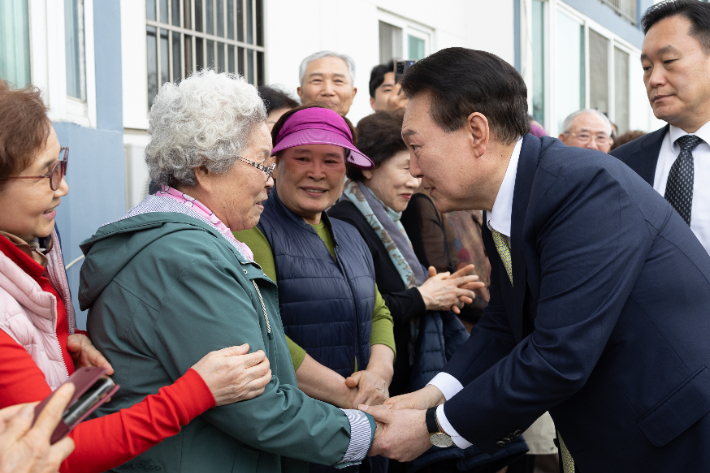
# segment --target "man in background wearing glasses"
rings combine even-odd
[[[596,110],[588,109],[583,109],[569,115],[563,122],[563,132],[559,135],[559,139],[568,146],[598,150],[608,154],[612,144],[611,134],[612,128],[610,121],[604,114]]]

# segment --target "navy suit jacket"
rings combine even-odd
[[[653,187],[654,184],[655,172],[663,140],[669,129],[669,124],[660,129],[639,138],[619,147],[609,154],[616,157],[626,164],[639,174],[643,179]]]
[[[464,389],[444,404],[446,417],[461,436],[491,454],[518,435],[548,410],[582,472],[637,471],[710,471],[710,313],[710,257],[681,218],[662,197],[628,167],[605,153],[566,146],[554,138],[538,138],[529,134],[524,137],[516,176],[511,225],[512,286],[486,226],[484,239],[491,262],[491,300],[470,338],[443,370],[462,382]]]

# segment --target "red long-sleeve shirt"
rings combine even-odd
[[[183,426],[208,409],[215,406],[215,399],[204,381],[196,371],[191,369],[172,385],[161,388],[157,394],[148,396],[142,402],[113,414],[81,423],[70,435],[75,443],[75,450],[63,463],[60,469],[61,473],[94,473],[104,471],[126,462],[168,437],[177,434]],[[51,393],[43,373],[35,363],[27,351],[5,332],[0,329],[0,408],[22,403],[40,401]],[[20,267],[36,279],[43,289],[57,296],[58,314],[57,331],[65,361],[70,374],[75,370],[67,348],[68,329],[64,304],[44,275],[44,268],[15,246],[0,244],[0,250],[15,262],[20,261]]]

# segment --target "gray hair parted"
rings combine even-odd
[[[354,60],[349,55],[336,53],[332,51],[323,50],[315,53],[302,60],[299,69],[299,83],[302,87],[303,85],[307,68],[310,63],[316,60],[329,57],[339,58],[347,64],[349,73],[351,78],[352,84],[354,87],[356,69]]]
[[[152,138],[146,149],[146,161],[151,179],[160,184],[193,186],[197,184],[194,169],[204,165],[209,172],[222,173],[230,169],[239,154],[246,148],[251,133],[256,125],[266,121],[265,106],[255,87],[246,82],[242,76],[226,73],[218,74],[212,70],[202,70],[177,84],[169,83],[164,84],[155,99],[150,111],[148,131]]]

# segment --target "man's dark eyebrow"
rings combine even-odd
[[[417,134],[417,132],[413,130],[409,129],[402,132],[402,137],[403,137],[409,136]]]
[[[679,52],[678,48],[672,45],[667,45],[657,50],[656,53],[660,55],[663,54],[671,52]],[[644,59],[648,59],[648,55],[646,54],[641,54],[640,58],[643,62]]]

